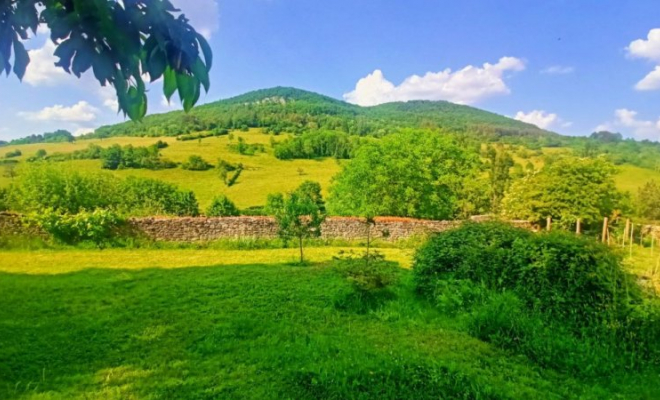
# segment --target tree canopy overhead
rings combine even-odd
[[[56,45],[55,55],[59,60],[55,65],[78,77],[90,69],[102,86],[111,85],[116,90],[120,111],[133,120],[140,120],[147,113],[147,103],[145,78],[153,82],[163,77],[163,90],[168,101],[177,91],[185,111],[190,109],[198,102],[202,87],[208,92],[210,86],[209,73],[212,63],[212,52],[205,38],[190,25],[188,19],[167,0],[0,0],[0,70],[9,75],[12,70],[21,81],[30,61],[29,54],[22,42],[30,38],[29,32],[36,34],[38,27],[44,23],[50,30],[50,38]]]

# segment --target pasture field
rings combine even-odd
[[[333,159],[311,160],[279,160],[273,156],[270,146],[270,135],[264,135],[260,130],[254,129],[248,132],[233,131],[233,144],[241,137],[248,143],[259,143],[265,146],[266,152],[250,156],[237,154],[229,149],[230,140],[228,136],[206,138],[201,141],[179,141],[171,137],[144,138],[138,137],[125,138],[123,137],[98,140],[83,140],[71,143],[36,144],[0,147],[0,155],[19,148],[23,155],[17,159],[21,162],[33,155],[40,149],[44,149],[50,154],[57,152],[68,153],[86,148],[91,144],[107,147],[114,144],[140,146],[149,146],[160,140],[167,142],[170,146],[161,151],[163,157],[176,162],[184,162],[192,155],[198,155],[215,166],[219,158],[235,164],[242,163],[245,168],[234,187],[227,187],[222,181],[217,171],[213,169],[206,171],[189,171],[179,168],[160,170],[132,169],[111,171],[119,177],[134,176],[153,178],[175,184],[183,189],[192,190],[196,195],[202,210],[206,209],[214,197],[224,193],[241,208],[265,205],[268,194],[293,190],[305,180],[313,180],[319,182],[324,190],[328,188],[331,178],[342,169],[340,163]],[[101,162],[97,160],[76,160],[66,162],[82,169],[91,170],[101,170]],[[10,185],[11,179],[0,175],[0,187]],[[287,134],[273,137],[278,141],[286,140]]]
[[[114,144],[140,146],[149,146],[160,140],[167,142],[170,146],[161,151],[164,157],[176,162],[184,162],[192,155],[198,155],[212,164],[216,164],[219,158],[235,164],[241,163],[246,167],[235,186],[228,187],[222,182],[216,170],[200,171],[187,171],[180,168],[160,170],[133,169],[113,171],[118,177],[137,176],[158,179],[175,184],[184,189],[192,190],[196,195],[202,210],[206,209],[214,197],[224,193],[241,208],[264,205],[268,194],[291,191],[306,179],[320,182],[326,196],[332,177],[341,170],[341,165],[347,161],[338,161],[330,158],[315,160],[279,160],[274,157],[270,144],[271,138],[277,141],[284,141],[289,135],[272,136],[263,134],[260,129],[252,129],[248,132],[233,131],[234,139],[230,141],[228,136],[206,138],[202,140],[178,141],[172,137],[117,137],[105,139],[83,140],[71,143],[48,143],[0,147],[0,156],[19,148],[24,155],[16,159],[22,162],[33,155],[40,149],[45,149],[49,155],[58,152],[68,153],[84,149],[91,144],[107,147]],[[638,188],[651,179],[660,180],[660,172],[627,165],[619,166],[619,173],[615,177],[617,185],[620,189],[630,191],[635,194]],[[242,155],[231,151],[228,146],[231,142],[236,143],[240,136],[248,143],[259,143],[265,146],[266,152],[252,156]],[[81,169],[92,170],[100,170],[100,160],[76,160],[67,162]],[[529,160],[539,169],[542,165],[542,158],[533,157],[527,160],[516,157],[516,161],[524,166]],[[563,153],[567,149],[555,148],[544,148],[544,154]],[[0,174],[0,187],[10,185],[11,179]]]
[[[660,398],[660,377],[655,374],[634,373],[585,380],[554,370],[546,370],[526,359],[469,336],[461,327],[461,315],[450,317],[415,296],[410,271],[402,267],[399,281],[386,301],[363,313],[340,307],[351,286],[328,263],[341,247],[308,248],[307,254],[312,263],[303,267],[288,263],[296,259],[295,249],[249,250],[58,250],[0,251],[0,399],[344,399],[349,398],[542,399],[651,399]],[[380,249],[387,257],[409,267],[412,249]]]

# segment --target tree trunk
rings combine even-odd
[[[300,262],[302,265],[304,261],[303,254],[303,239],[301,235],[299,238],[300,257]]]
[[[367,268],[369,264],[370,244],[370,236],[371,224],[369,220],[367,220],[367,243],[366,258],[366,262]]]

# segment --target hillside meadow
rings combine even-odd
[[[117,137],[81,140],[70,143],[44,143],[7,146],[0,148],[0,156],[19,149],[23,155],[16,158],[19,162],[19,169],[26,159],[35,155],[38,150],[43,149],[50,155],[56,153],[70,153],[77,150],[82,150],[93,144],[106,147],[116,144],[123,146],[150,146],[160,140],[168,143],[169,147],[161,150],[162,157],[175,162],[184,162],[192,155],[198,155],[208,162],[215,165],[219,158],[234,164],[242,163],[246,167],[235,185],[228,187],[221,180],[217,171],[213,169],[205,171],[190,171],[179,168],[158,170],[138,169],[130,169],[111,171],[115,175],[122,177],[135,176],[159,179],[176,185],[183,189],[192,190],[198,198],[201,209],[205,209],[217,195],[225,194],[241,208],[245,208],[264,205],[269,193],[292,191],[305,180],[312,180],[320,183],[325,195],[332,179],[349,160],[337,160],[330,158],[312,159],[280,160],[274,157],[271,145],[271,139],[279,142],[287,139],[291,135],[283,134],[277,136],[264,134],[261,129],[255,128],[246,132],[232,131],[230,135],[205,138],[201,140],[178,141],[173,137]],[[660,172],[630,165],[618,166],[619,173],[614,178],[619,189],[635,193],[644,183],[654,179],[660,181]],[[266,151],[251,156],[238,154],[230,149],[229,145],[237,142],[240,137],[248,143],[262,144]],[[81,169],[92,170],[101,170],[101,160],[74,160],[62,162]],[[542,156],[526,158],[514,157],[515,161],[523,165],[530,161],[538,170],[543,164]],[[543,156],[570,152],[570,150],[561,148],[543,148]],[[0,187],[7,187],[11,182],[11,178],[0,174]]]

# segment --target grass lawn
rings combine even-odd
[[[340,307],[351,292],[349,284],[326,263],[340,248],[310,248],[307,253],[314,265],[302,267],[287,263],[295,258],[295,249],[246,251],[210,250],[111,250],[5,251],[0,253],[0,399],[336,399],[357,398],[396,399],[408,398],[485,399],[553,399],[660,398],[660,376],[633,374],[583,381],[557,371],[543,370],[524,357],[513,355],[469,336],[461,328],[460,317],[447,317],[414,296],[410,270],[401,268],[401,278],[390,296],[363,313]],[[410,250],[381,249],[389,257],[409,266]]]

